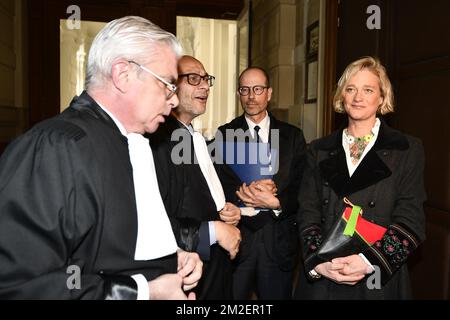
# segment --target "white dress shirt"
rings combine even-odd
[[[254,122],[246,116],[245,117],[248,126],[253,139],[255,139],[255,134],[257,134],[259,134],[260,141],[264,143],[269,143],[270,125],[270,118],[267,111],[265,111],[265,117],[258,123]],[[261,210],[250,207],[242,207],[241,210],[243,215],[249,216],[253,216],[259,213]],[[281,210],[272,210],[277,217],[283,211]],[[259,132],[257,133],[255,129],[256,125],[260,127]],[[270,161],[270,154],[269,159]]]
[[[253,140],[255,137],[255,126],[259,126],[260,128],[259,132],[258,132],[261,142],[266,143],[268,143],[269,139],[270,127],[270,117],[268,116],[268,112],[266,111],[265,117],[258,124],[253,122],[253,121],[245,116],[245,119],[250,130]]]
[[[191,125],[187,125],[181,121],[177,120],[182,124],[188,129],[191,134],[193,138],[193,142],[194,150],[199,166],[204,177],[207,183],[210,193],[215,203],[217,211],[221,211],[224,207],[226,202],[224,191],[213,164],[204,138],[200,133],[195,131]],[[214,221],[209,221],[208,224],[210,240],[210,245],[217,243]]]
[[[350,142],[347,134],[345,129],[342,136],[342,143],[346,156],[347,167],[349,172],[349,176],[351,177],[359,165],[366,155],[371,149],[377,140],[381,122],[377,117],[373,128],[371,130],[373,137],[370,141],[365,148],[363,153],[359,161],[355,164],[353,163],[352,158],[350,154]],[[361,252],[359,255],[365,262],[375,270],[374,268],[365,256]]]
[[[343,131],[342,139],[342,143],[346,156],[346,160],[349,173],[350,178],[351,177],[365,156],[371,149],[375,143],[377,139],[379,131],[380,125],[380,120],[376,117],[376,121],[371,131],[373,135],[373,137],[370,141],[365,148],[363,153],[361,157],[357,163],[353,164],[352,158],[350,155],[350,143],[348,135],[346,134],[346,130]]]

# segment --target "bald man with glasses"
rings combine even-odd
[[[201,133],[194,130],[191,123],[195,118],[205,113],[208,96],[216,78],[206,72],[201,62],[191,56],[183,56],[178,63],[178,92],[179,104],[167,118],[165,122],[150,139],[154,154],[160,189],[180,247],[187,251],[198,252],[204,263],[204,270],[202,278],[195,290],[198,299],[213,300],[223,300],[232,299],[232,276],[231,261],[238,254],[241,237],[239,230],[236,226],[240,218],[240,209],[231,203],[226,202],[225,195],[207,149],[206,143]]]
[[[298,128],[276,119],[267,109],[272,96],[272,90],[267,72],[260,67],[250,67],[241,72],[237,91],[244,113],[235,119],[219,128],[220,135],[215,136],[218,144],[220,139],[229,139],[229,133],[237,133],[242,130],[255,142],[268,144],[270,148],[271,161],[279,163],[271,179],[259,179],[247,185],[231,167],[228,159],[223,159],[229,166],[221,166],[219,174],[228,198],[246,207],[239,225],[242,236],[240,251],[235,261],[235,267],[233,275],[233,294],[235,299],[249,299],[254,291],[259,299],[291,299],[293,270],[296,263],[298,240],[295,218],[298,206],[297,198],[305,160],[305,141],[302,131]],[[231,134],[232,139],[237,135]],[[231,140],[227,143],[236,143]]]

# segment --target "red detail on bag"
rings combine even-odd
[[[384,227],[366,220],[362,216],[358,216],[358,219],[356,225],[356,230],[361,237],[367,242],[371,245],[382,238],[388,228]],[[352,209],[351,207],[347,207],[344,212],[343,216],[347,222],[351,214]]]

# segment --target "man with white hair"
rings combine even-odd
[[[197,254],[179,250],[159,192],[152,153],[148,140],[141,134],[154,132],[178,102],[175,83],[177,79],[177,62],[182,50],[175,37],[144,18],[129,16],[111,22],[97,35],[90,50],[86,82],[86,91],[72,101],[68,109],[60,115],[39,124],[13,142],[7,149],[0,160],[0,299],[188,299],[184,292],[195,287],[201,275],[202,263]]]

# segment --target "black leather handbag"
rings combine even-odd
[[[348,256],[354,254],[358,254],[364,251],[366,248],[382,238],[386,231],[386,228],[366,220],[362,216],[362,209],[360,206],[354,205],[346,198],[343,199],[347,206],[339,220],[335,223],[317,251],[317,256],[324,261],[330,261],[335,258]]]

